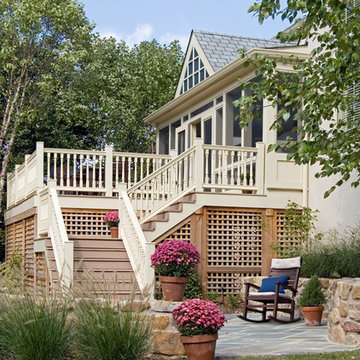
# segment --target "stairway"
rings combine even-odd
[[[95,238],[91,237],[73,238],[68,239],[74,242],[74,291],[83,297],[86,296],[99,296],[108,295],[117,299],[126,299],[131,295],[138,295],[140,294],[129,259],[121,239],[115,239],[103,236]]]
[[[141,223],[141,227],[148,242],[152,242],[169,230],[191,215],[197,210],[203,206],[197,201],[195,193],[191,193],[184,196],[177,202],[167,207],[164,211],[160,213],[155,215],[149,220],[142,224]]]

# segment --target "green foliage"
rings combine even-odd
[[[6,262],[1,263],[0,268],[0,274],[3,279],[7,284],[11,284],[11,287],[17,287],[21,286],[23,278],[23,271],[22,267],[23,261],[23,256],[19,254],[17,247],[11,254],[10,253]]]
[[[322,242],[316,242],[311,248],[301,252],[303,258],[303,262],[301,272],[301,276],[310,277],[313,275],[330,278],[337,277],[360,277],[360,266],[359,262],[360,254],[360,222],[355,226],[347,229],[347,231],[342,235],[335,231],[331,231],[326,239]]]
[[[311,247],[311,243],[313,239],[321,239],[323,235],[320,233],[314,234],[315,226],[318,210],[313,210],[308,207],[302,207],[296,203],[289,201],[286,207],[284,215],[283,244],[276,243],[272,245],[272,249],[276,252],[279,258],[285,258],[297,256],[305,250]],[[298,243],[296,246],[290,245],[294,240]]]
[[[230,294],[228,294],[227,299],[228,297],[228,302],[231,307],[237,307],[241,298],[241,294],[234,295]]]
[[[219,297],[220,296],[218,292],[216,291],[211,291],[206,294],[206,298],[211,301],[216,301]]]
[[[77,319],[75,329],[76,348],[84,359],[109,360],[116,360],[141,359],[147,352],[151,343],[151,333],[152,325],[150,320],[143,315],[135,312],[126,307],[126,310],[119,309],[114,309],[110,303],[101,304],[94,301],[86,301],[79,303],[76,307],[76,313]]]
[[[318,277],[315,275],[316,276],[312,276],[308,283],[306,285],[300,296],[299,301],[299,305],[302,306],[320,306],[324,304],[326,299],[323,290],[322,286]]]
[[[190,274],[188,282],[185,289],[184,297],[187,299],[199,298],[201,299],[202,298],[202,294],[199,274],[195,271],[194,271]]]
[[[350,1],[326,0],[322,1],[306,0],[290,0],[283,2],[276,0],[259,0],[248,10],[256,15],[261,23],[267,18],[281,17],[296,25],[286,32],[281,32],[276,36],[283,42],[293,41],[298,42],[314,41],[318,43],[312,51],[309,59],[302,61],[275,59],[259,54],[248,57],[243,65],[254,67],[257,75],[263,75],[259,82],[246,82],[240,86],[251,90],[252,96],[242,97],[237,103],[240,108],[240,118],[241,126],[246,127],[254,112],[248,111],[261,100],[266,99],[272,102],[273,107],[278,107],[277,118],[270,128],[276,130],[281,129],[283,125],[290,117],[290,109],[302,109],[294,115],[298,123],[298,135],[302,140],[298,142],[288,140],[284,147],[288,153],[288,159],[292,159],[298,164],[319,163],[319,170],[316,177],[326,177],[338,174],[339,180],[324,194],[325,198],[338,186],[351,178],[351,185],[357,187],[360,183],[360,117],[354,113],[356,106],[360,101],[360,92],[353,91],[360,82],[360,58],[358,49],[360,38],[360,6],[350,7]],[[291,77],[277,68],[278,61],[288,64],[291,69]],[[271,145],[268,150],[278,149],[281,145]]]
[[[68,313],[68,306],[53,300],[44,300],[37,302],[28,296],[11,299],[7,301],[5,310],[0,313],[0,343],[4,353],[19,360],[41,360],[48,359],[50,360],[63,359],[67,356],[71,340],[71,331],[72,327],[71,322],[66,321]]]

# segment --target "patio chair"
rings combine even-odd
[[[238,316],[241,319],[252,322],[264,322],[272,320],[284,323],[291,323],[300,320],[300,318],[295,318],[295,298],[297,291],[298,282],[302,260],[301,256],[296,258],[280,259],[273,259],[271,265],[268,278],[263,279],[261,287],[251,283],[245,283],[245,300],[243,314]],[[248,317],[248,310],[263,314],[261,320],[252,319]],[[279,312],[290,314],[289,320],[285,319],[281,319],[277,316]],[[266,313],[271,310],[273,314],[266,318]],[[251,293],[250,288],[258,290]]]

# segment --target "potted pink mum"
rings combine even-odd
[[[218,331],[224,324],[226,320],[219,308],[211,301],[196,299],[192,299],[182,303],[172,311],[172,316],[181,335],[180,338],[184,346],[186,354],[189,360],[214,360],[216,341],[218,337]]]
[[[160,276],[160,279],[164,300],[171,301],[182,301],[187,282],[190,274],[193,270],[196,264],[200,263],[200,255],[195,247],[191,244],[185,241],[173,239],[173,240],[163,242],[162,244],[157,247],[154,253],[151,257],[151,265]]]
[[[103,220],[106,224],[110,230],[111,236],[113,238],[118,238],[118,232],[119,216],[118,211],[110,211],[112,212],[108,212],[104,217]]]

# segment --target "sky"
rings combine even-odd
[[[142,41],[155,39],[162,44],[168,44],[175,39],[179,39],[184,51],[192,29],[209,31],[228,34],[265,38],[270,38],[276,35],[278,31],[283,30],[288,26],[288,22],[283,22],[279,19],[273,20],[267,20],[262,26],[258,23],[257,18],[247,12],[248,8],[255,0],[183,0],[179,1],[167,0],[79,0],[83,4],[88,19],[96,24],[95,31],[104,36],[112,36],[119,40],[125,40],[128,45],[132,46]]]

